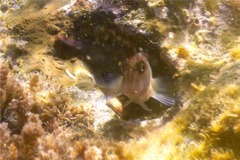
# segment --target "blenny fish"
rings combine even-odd
[[[124,103],[123,108],[127,106],[132,102],[133,102],[140,105],[143,109],[147,111],[151,111],[151,110],[147,105],[145,102],[151,97],[157,100],[163,104],[167,106],[171,106],[175,105],[175,99],[165,94],[159,93],[157,91],[163,84],[159,84],[159,80],[152,77],[152,70],[145,53],[141,52],[136,54],[132,57],[127,59],[122,63],[121,67],[122,73],[123,75],[116,80],[112,82],[110,88],[114,89],[116,95],[123,95],[127,96],[129,100]]]
[[[129,100],[124,103],[123,108],[127,106],[132,102],[139,104],[143,109],[147,111],[152,111],[145,102],[151,97],[157,100],[163,104],[167,106],[171,106],[175,105],[175,99],[165,94],[159,93],[158,94],[157,90],[164,88],[158,79],[154,79],[152,76],[152,72],[151,67],[148,61],[146,54],[142,52],[140,52],[129,58],[124,61],[121,66],[122,72],[122,76],[112,81],[110,85],[105,85],[99,84],[100,87],[106,95],[110,95],[110,97],[122,95],[127,96]],[[66,44],[75,47],[80,48],[83,46],[82,42],[73,39],[65,36],[61,34],[57,34],[57,38]]]

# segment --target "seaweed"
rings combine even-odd
[[[240,59],[240,45],[238,45],[234,47],[230,50],[230,56],[234,59]]]
[[[3,93],[3,96],[1,96],[1,117],[0,117],[2,122],[3,121],[7,122],[11,131],[15,133],[19,133],[27,120],[27,114],[30,110],[30,108],[28,100],[27,95],[23,90],[20,84],[15,81],[9,77],[8,76],[8,67],[6,66],[1,66],[1,79],[3,84],[1,88],[1,92]]]

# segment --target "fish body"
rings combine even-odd
[[[121,94],[126,95],[131,101],[140,104],[138,103],[143,103],[147,101],[150,97],[152,95],[153,89],[151,85],[151,80],[152,74],[150,66],[146,58],[142,53],[138,53],[133,57],[129,59],[126,60],[122,65],[123,65],[122,69],[123,75],[121,86]]]
[[[160,83],[159,85],[157,80],[152,78],[152,72],[151,67],[147,59],[146,54],[141,52],[136,54],[132,57],[124,61],[121,68],[123,76],[116,81],[118,83],[114,83],[110,86],[114,86],[115,89],[118,88],[118,95],[123,95],[127,96],[129,100],[122,106],[125,107],[127,106],[132,102],[139,104],[141,107],[147,111],[151,111],[151,109],[144,103],[151,97],[152,97],[167,106],[170,106],[175,105],[175,99],[168,96],[164,94],[158,93],[157,92],[158,89],[162,87]]]

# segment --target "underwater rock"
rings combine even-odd
[[[107,0],[49,1],[31,1],[14,1],[14,3],[25,3],[17,10],[11,10],[12,6],[1,2],[1,10],[4,12],[0,30],[1,61],[10,62],[6,66],[0,67],[0,110],[1,114],[0,131],[0,159],[56,159],[164,159],[239,159],[239,135],[240,131],[239,118],[240,91],[239,72],[239,16],[238,5],[236,1],[226,2],[194,0],[147,0],[143,1],[131,0],[111,1]],[[183,108],[164,108],[152,101],[146,102],[153,107],[154,112],[146,113],[135,103],[123,111],[122,105],[126,97],[120,97],[107,101],[105,97],[95,84],[96,80],[107,75],[120,75],[122,62],[139,51],[148,53],[154,77],[163,76],[177,77],[176,96]],[[122,117],[116,116],[115,112],[105,104],[106,102],[119,112],[124,112]],[[64,35],[65,39],[61,39],[56,35]],[[74,43],[67,42],[79,42],[80,48]]]
[[[154,11],[156,17],[163,20],[167,20],[168,16],[169,10],[165,5],[165,4],[164,0],[148,0],[146,1],[149,8]]]
[[[10,10],[16,10],[20,8],[27,0],[3,0],[2,2],[1,0],[0,8],[3,13],[4,13]]]
[[[91,90],[83,91],[85,90],[80,90],[75,86],[68,88],[68,91],[72,97],[74,101],[74,103],[72,104],[83,105],[84,108],[85,106],[88,113],[91,116],[93,116],[93,129],[96,131],[100,131],[104,125],[106,123],[112,119],[115,115],[115,113],[105,104],[106,102],[105,98],[103,94],[103,93],[98,90],[94,89],[95,90]]]

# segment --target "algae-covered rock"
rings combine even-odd
[[[30,0],[26,1],[4,1],[0,2],[2,14],[0,26],[0,62],[4,62],[0,69],[0,132],[2,136],[0,143],[0,159],[110,159],[155,159],[239,159],[239,113],[240,95],[239,28],[239,5],[237,1],[194,0],[123,0],[119,1],[97,0],[60,1],[56,0]],[[161,77],[173,82],[171,86],[177,102],[175,106],[168,108],[151,99],[146,103],[153,108],[152,112],[143,111],[137,104],[132,104],[125,108],[122,108],[128,97],[120,96],[110,100],[99,90],[105,87],[109,89],[108,82],[121,75],[122,61],[139,52],[147,53],[154,77]],[[106,79],[106,84],[100,84]],[[112,110],[111,105],[117,107]],[[13,8],[16,3],[18,8]]]

